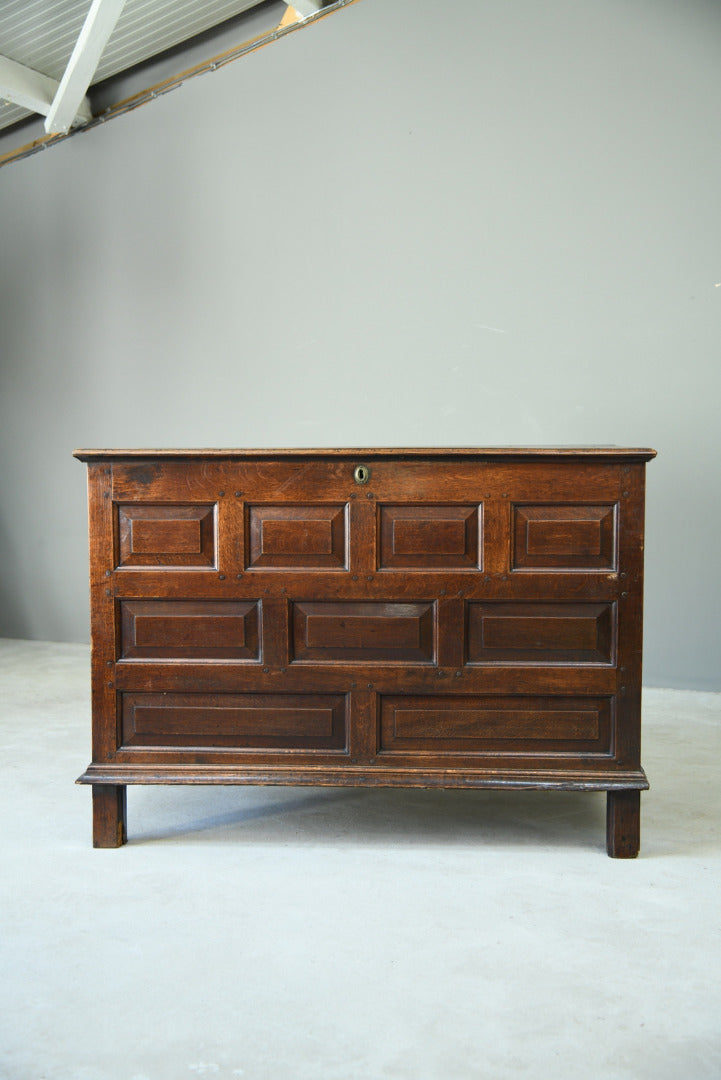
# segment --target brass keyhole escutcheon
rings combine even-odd
[[[370,478],[370,470],[368,466],[364,465],[358,465],[354,471],[354,476],[355,482],[362,485],[367,484]]]

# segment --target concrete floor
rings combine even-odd
[[[90,790],[72,785],[89,760],[88,650],[84,646],[0,641],[2,873],[0,1012],[0,1076],[5,1080],[223,1080],[240,1077],[250,1080],[440,1080],[591,1077],[595,1080],[717,1080],[721,1075],[721,838],[721,694],[648,689],[644,698],[644,761],[653,789],[642,796],[642,855],[636,862],[609,860],[604,853],[604,795],[530,792],[429,792],[227,788],[129,788],[129,845],[115,852],[91,849]]]

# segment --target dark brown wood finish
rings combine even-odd
[[[113,848],[121,846],[127,841],[126,821],[127,811],[126,786],[94,784],[92,790],[93,814],[93,846],[97,848]]]
[[[79,781],[93,785],[95,846],[114,846],[125,839],[126,783],[270,783],[445,787],[537,787],[608,791],[608,854],[626,858],[638,852],[639,791],[648,786],[640,761],[640,723],[644,473],[651,449],[584,448],[133,451],[77,451],[89,468],[93,703],[93,761]]]
[[[640,849],[640,790],[623,790],[621,791],[609,791],[607,797],[607,851],[610,856],[616,858],[636,858]]]

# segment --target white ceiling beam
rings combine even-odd
[[[0,55],[0,98],[33,112],[47,116],[60,84],[48,76],[4,56]],[[92,113],[87,98],[82,97],[71,123],[85,123],[92,119]]]
[[[125,0],[93,0],[90,9],[52,103],[45,122],[45,129],[48,134],[65,132],[71,127],[79,105],[90,85],[107,42],[121,14]]]
[[[323,6],[322,0],[296,0],[292,0],[288,7],[295,10],[302,20],[307,18],[321,10]]]

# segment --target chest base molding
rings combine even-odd
[[[301,772],[296,765],[292,767],[273,766],[269,768],[206,766],[131,766],[109,767],[90,765],[78,780],[78,784],[128,785],[133,784],[169,785],[181,784],[210,785],[313,786],[471,789],[528,789],[589,791],[648,790],[649,784],[644,770],[625,773],[573,772],[549,775],[547,771],[534,773],[527,770],[502,774],[477,769],[464,771],[456,769],[418,770],[352,766],[333,768],[313,767]]]

